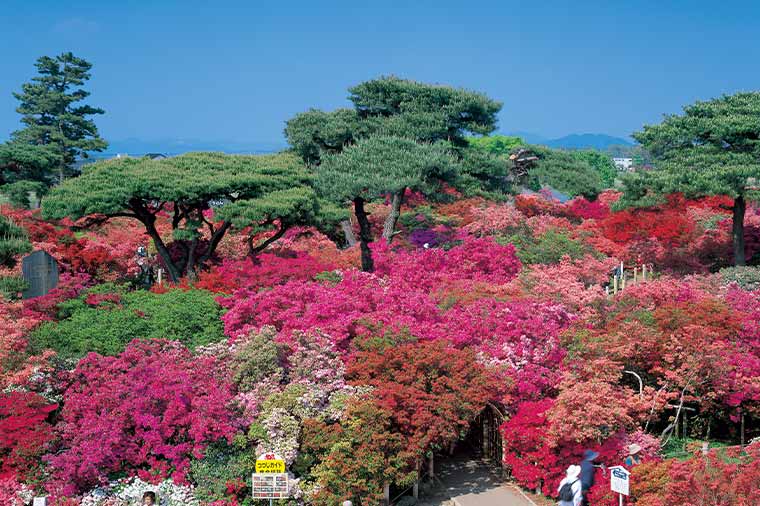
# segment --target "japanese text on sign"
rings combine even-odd
[[[277,499],[289,497],[289,486],[287,474],[252,474],[252,491],[254,499]]]
[[[630,479],[629,481],[630,472],[621,466],[610,467],[611,475],[611,491],[624,495],[629,495],[629,491]]]
[[[274,453],[267,453],[258,457],[256,461],[255,471],[257,474],[262,473],[286,473],[285,461]]]

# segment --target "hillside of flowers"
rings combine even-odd
[[[359,247],[341,248],[315,228],[295,226],[252,257],[245,232],[227,234],[206,269],[176,283],[139,287],[136,249],[152,244],[142,228],[125,218],[102,221],[43,220],[38,211],[2,206],[2,213],[25,232],[34,249],[50,252],[62,269],[58,286],[45,296],[23,300],[5,298],[0,308],[0,504],[23,505],[34,495],[48,495],[51,506],[135,504],[145,490],[157,490],[167,505],[251,506],[249,478],[258,453],[275,450],[288,464],[294,504],[334,505],[347,498],[361,497],[365,504],[379,504],[386,482],[399,491],[415,482],[428,459],[466,437],[471,423],[489,402],[508,414],[502,428],[505,466],[518,485],[553,496],[568,464],[578,463],[585,449],[595,449],[607,466],[620,464],[630,443],[641,445],[642,463],[635,467],[631,505],[760,503],[760,442],[751,442],[760,432],[760,272],[754,267],[732,268],[730,198],[687,199],[675,193],[657,207],[612,211],[621,194],[608,189],[591,202],[580,196],[563,204],[539,193],[501,201],[452,193],[446,202],[431,201],[408,189],[394,240],[371,242],[375,272],[362,272]],[[760,208],[749,207],[745,220],[746,258],[760,260]],[[610,294],[610,273],[622,262],[627,270],[648,265],[649,277]],[[599,469],[591,504],[618,504],[609,491],[609,476]],[[378,238],[392,203],[369,204],[371,226]],[[171,210],[161,212],[156,228],[171,241]],[[20,274],[20,256],[5,264],[3,275]]]

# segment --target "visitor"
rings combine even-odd
[[[588,499],[587,497],[589,489],[594,485],[595,475],[594,461],[599,455],[598,453],[591,450],[586,450],[584,453],[584,458],[580,465],[580,477],[582,489],[582,495],[583,499],[581,505],[588,506]]]
[[[581,471],[581,467],[577,465],[570,465],[566,472],[566,477],[559,483],[558,492],[559,499],[558,506],[580,506],[583,500],[582,487],[579,477]]]
[[[156,501],[156,496],[155,492],[150,491],[143,493],[142,502],[142,506],[154,506],[157,504]]]
[[[640,464],[641,461],[640,454],[641,449],[640,445],[634,443],[628,446],[628,455],[624,461],[624,465],[629,468],[634,466]]]
[[[352,506],[352,502],[349,500],[347,500],[342,503],[342,506]]]

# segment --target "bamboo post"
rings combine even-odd
[[[646,282],[646,275],[647,273],[646,264],[643,264],[642,267],[642,282]]]
[[[160,268],[158,270],[158,285],[161,286],[162,286],[163,276],[163,270],[164,269]]]
[[[614,276],[613,277],[613,294],[617,294],[618,288],[618,279],[616,275]]]
[[[621,278],[621,290],[624,290],[626,286],[626,280],[625,273],[626,272],[622,271]]]
[[[386,505],[390,505],[390,485],[389,483],[385,483],[383,489],[383,504]]]
[[[638,267],[634,267],[633,278],[633,283],[636,284],[637,282],[637,277]]]

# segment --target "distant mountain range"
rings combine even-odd
[[[220,151],[228,153],[267,153],[274,152],[287,148],[285,141],[255,142],[219,141],[206,141],[194,139],[180,139],[172,138],[153,140],[147,140],[135,138],[109,141],[109,146],[104,153],[92,153],[92,158],[109,158],[119,154],[124,154],[136,156],[152,153],[159,153],[167,155],[174,155],[192,151]],[[604,150],[613,145],[634,146],[630,140],[603,134],[572,134],[553,139],[529,132],[516,131],[507,134],[520,137],[530,144],[538,144],[560,149],[575,149],[592,148]]]
[[[602,150],[614,145],[633,146],[634,144],[629,140],[604,134],[585,133],[583,134],[571,134],[558,138],[550,139],[534,133],[517,131],[507,134],[521,137],[522,139],[531,144],[539,144],[554,148],[569,149],[577,149],[592,148]]]
[[[220,151],[228,153],[265,153],[278,151],[287,147],[285,142],[251,142],[247,143],[231,141],[205,141],[194,139],[170,139],[148,140],[133,138],[109,141],[108,149],[103,153],[94,155],[98,157],[102,156],[109,157],[117,154],[142,155],[148,153],[159,153],[167,155],[174,155],[192,151]]]

